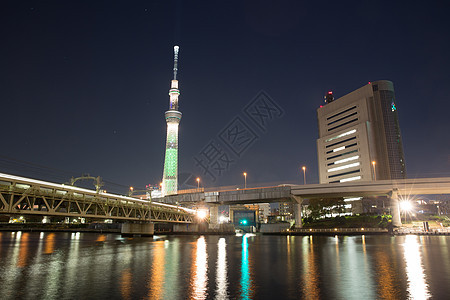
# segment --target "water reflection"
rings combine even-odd
[[[396,267],[392,259],[385,251],[379,250],[374,253],[375,262],[377,267],[376,270],[378,282],[378,295],[379,299],[396,299],[401,298],[395,285],[396,281],[395,273],[392,269]]]
[[[252,280],[250,276],[249,254],[248,251],[248,236],[246,233],[242,238],[242,243],[241,266],[241,278],[240,283],[241,289],[240,293],[241,295],[241,299],[249,299],[251,295],[251,292]]]
[[[182,268],[180,268],[180,244],[178,238],[169,242],[169,240],[165,240],[166,258],[167,256],[165,267],[165,285],[166,287],[164,297],[166,299],[180,299],[180,275],[185,274],[185,270]],[[186,289],[182,288],[183,292]]]
[[[318,286],[319,282],[318,278],[319,272],[317,266],[316,258],[316,254],[314,253],[313,238],[312,236],[304,236],[303,239],[303,258],[302,258],[306,265],[303,269],[303,283],[302,294],[304,299],[319,299],[319,290]]]
[[[406,264],[406,273],[408,280],[408,291],[412,299],[426,299],[430,298],[429,288],[425,278],[424,271],[422,265],[422,259],[420,250],[420,246],[417,236],[409,235],[405,237],[405,243],[403,244],[404,250],[404,257]]]
[[[197,239],[195,250],[195,258],[193,264],[193,268],[194,272],[192,277],[193,279],[191,283],[192,291],[192,299],[207,299],[207,292],[206,294],[208,280],[207,275],[208,266],[207,262],[208,256],[206,250],[206,243],[205,238],[206,237],[202,236]]]
[[[102,242],[106,241],[106,234],[101,234],[100,236],[99,234],[96,240],[98,242]]]
[[[349,291],[351,291],[357,295],[364,299],[374,299],[375,297],[373,288],[375,284],[373,280],[370,262],[368,261],[364,251],[365,247],[365,239],[361,246],[356,236],[351,237],[345,236],[344,240],[346,244],[345,249],[345,253],[342,254],[342,268],[343,282],[344,286],[342,295],[347,296]]]
[[[102,298],[141,299],[299,299],[394,299],[425,298],[446,299],[450,277],[450,243],[448,237],[431,236],[420,239],[414,236],[389,237],[385,236],[325,237],[318,236],[308,237],[244,236],[240,237],[192,236],[177,237],[169,236],[159,240],[147,239],[115,239],[116,235],[106,235],[105,242],[97,243],[98,234],[46,233],[4,233],[0,234],[1,247],[0,258],[0,299],[98,299]]]
[[[45,239],[45,247],[44,254],[49,254],[53,253],[55,244],[55,233],[49,233]]]
[[[17,266],[20,267],[24,267],[27,265],[28,253],[28,246],[29,246],[28,242],[29,238],[29,233],[24,233],[20,235],[18,235],[19,243],[19,253],[17,262]]]
[[[165,258],[164,254],[165,252],[164,245],[164,241],[155,241],[154,243],[152,264],[151,271],[151,278],[148,284],[149,292],[149,299],[162,299],[163,292],[164,286],[163,287],[164,281],[164,274],[165,268],[164,270]]]
[[[228,288],[227,273],[227,268],[226,247],[226,243],[225,238],[220,238],[218,244],[218,254],[216,266],[217,267],[216,280],[216,299],[228,299],[227,286]]]
[[[81,270],[82,268],[80,263],[81,259],[79,253],[79,244],[80,232],[71,233],[70,240],[70,247],[68,250],[68,257],[65,268],[65,280],[63,281],[64,289],[71,290],[76,288],[78,280],[77,276],[80,268]]]
[[[131,268],[130,270],[129,268],[122,271],[120,285],[121,289],[121,294],[123,299],[131,299],[132,281],[132,277]]]

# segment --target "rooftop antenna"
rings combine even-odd
[[[174,69],[173,67],[174,76],[173,80],[176,80],[177,73],[178,69],[177,70],[178,60],[179,46],[174,46]]]
[[[324,99],[325,97],[325,103],[330,103],[334,101],[334,97],[332,91],[330,91],[325,95]]]

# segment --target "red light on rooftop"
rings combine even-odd
[[[329,91],[328,94],[332,94],[332,91]]]
[[[371,84],[370,80],[368,83],[369,84]]]
[[[320,108],[324,107],[322,106],[324,105],[320,105]]]

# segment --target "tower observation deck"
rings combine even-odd
[[[173,79],[171,82],[171,87],[169,91],[170,101],[169,106],[169,110],[165,112],[165,117],[167,125],[167,134],[165,156],[162,186],[162,194],[163,196],[177,193],[178,183],[177,177],[178,171],[178,128],[182,115],[182,114],[178,109],[178,98],[180,94],[178,87],[177,73],[178,69],[178,60],[179,46],[174,46],[174,56]]]

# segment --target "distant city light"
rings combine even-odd
[[[219,218],[219,223],[227,223],[229,220],[229,218],[225,216],[221,215]]]

